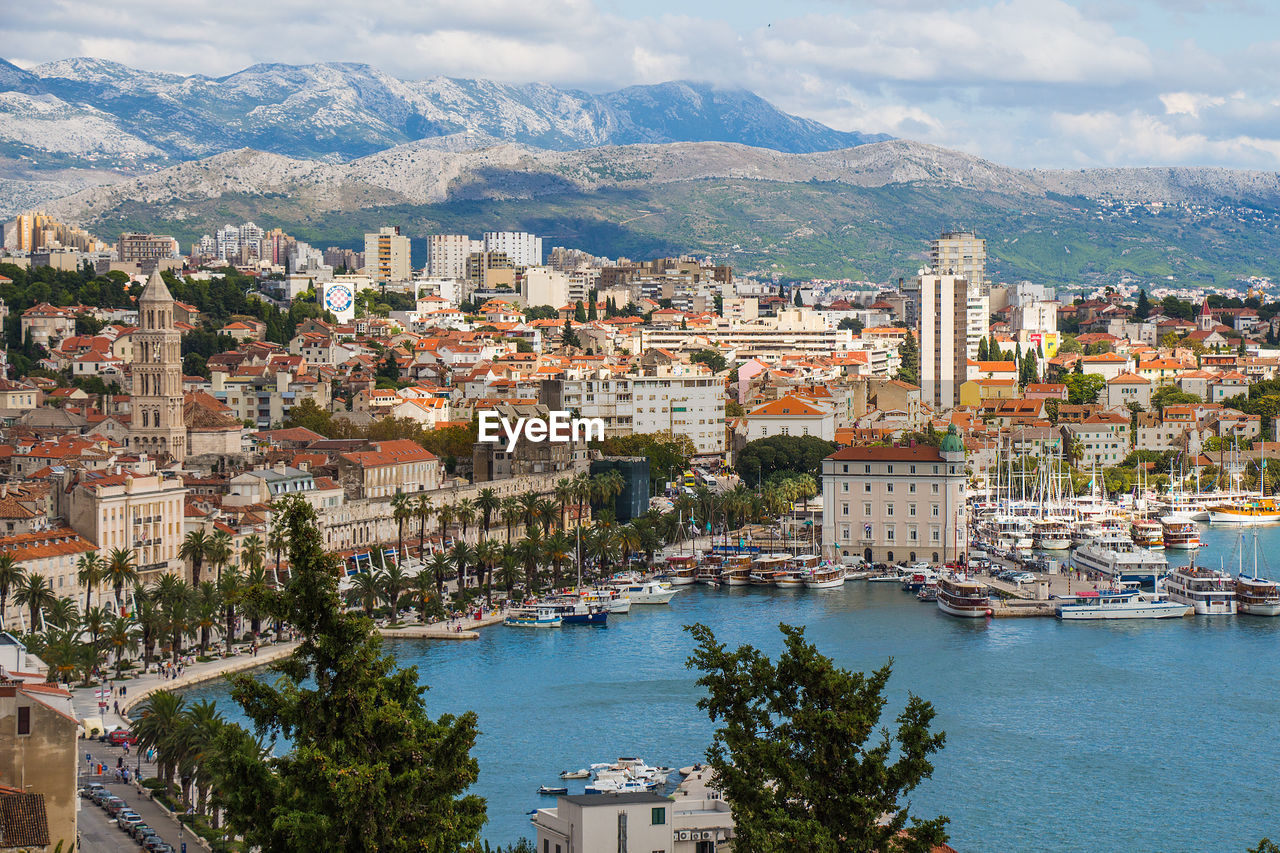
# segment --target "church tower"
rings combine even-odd
[[[174,327],[174,301],[158,270],[153,272],[139,299],[139,328],[134,334],[132,371],[131,424],[128,445],[132,452],[166,456],[181,462],[187,454],[187,436],[184,421],[180,332]]]

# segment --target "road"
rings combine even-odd
[[[82,776],[81,783],[92,781],[99,782],[125,801],[154,830],[177,851],[181,851],[181,841],[187,841],[190,853],[201,849],[187,829],[180,833],[179,824],[157,804],[139,791],[135,785],[115,781],[109,773],[114,772],[117,759],[123,757],[123,749],[94,742],[88,749],[96,761],[105,762],[111,769],[106,777]],[[115,853],[119,851],[136,851],[140,849],[131,837],[122,832],[107,816],[105,812],[91,801],[82,799],[80,815],[81,850],[87,853]],[[155,776],[154,764],[142,761],[143,779]],[[132,750],[125,762],[132,772],[138,767],[137,753]]]

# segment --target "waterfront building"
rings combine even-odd
[[[728,803],[721,799],[694,800],[685,798],[674,799],[652,792],[629,792],[559,796],[555,808],[538,810],[532,819],[537,833],[537,850],[551,852],[628,850],[679,853],[713,853],[732,849],[733,827],[732,813]]]
[[[86,553],[98,550],[97,545],[70,528],[59,526],[54,529],[34,530],[0,537],[0,553],[10,554],[25,573],[39,575],[47,579],[55,595],[76,597],[81,589],[78,578],[76,564],[79,557]],[[27,623],[29,612],[14,600],[14,596],[9,594],[3,615],[5,625],[17,631],[29,631],[33,629]],[[94,591],[101,594],[102,586]]]
[[[186,433],[183,415],[182,361],[180,334],[174,324],[174,301],[158,271],[152,273],[139,299],[139,329],[133,334],[132,388],[131,405],[132,419],[127,445],[132,450],[182,460],[187,454]]]
[[[960,387],[967,379],[969,285],[965,279],[952,275],[923,274],[904,287],[911,297],[917,324],[919,355],[919,382],[924,400],[937,409],[952,408],[959,403]]]
[[[845,447],[823,460],[822,478],[823,500],[822,533],[824,557],[859,556],[870,563],[925,560],[937,564],[954,561],[965,551],[964,515],[965,451],[953,425],[938,449],[929,445]]]
[[[372,443],[370,450],[345,453],[338,457],[339,480],[351,498],[374,498],[389,497],[397,492],[413,493],[440,489],[442,481],[442,468],[438,457],[411,440],[399,439]]]
[[[410,237],[401,235],[399,226],[381,227],[376,233],[366,233],[364,238],[365,272],[375,283],[405,282],[411,280],[410,253]]]
[[[183,534],[184,502],[187,490],[180,476],[174,473],[157,471],[152,461],[148,460],[127,468],[119,467],[104,471],[67,472],[57,493],[59,511],[78,535],[93,542],[105,554],[117,548],[134,550],[136,567],[144,584],[165,571],[182,571],[183,563],[177,554]]]

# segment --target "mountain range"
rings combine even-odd
[[[520,228],[599,254],[640,256],[692,251],[726,257],[741,270],[792,276],[885,279],[915,271],[927,241],[941,230],[967,226],[988,236],[993,274],[1005,280],[1029,279],[1063,285],[1109,282],[1126,277],[1152,281],[1229,280],[1245,275],[1280,277],[1280,174],[1205,168],[1015,169],[934,145],[838,131],[782,112],[752,93],[677,82],[594,95],[537,84],[515,86],[480,80],[401,81],[365,65],[255,66],[224,78],[159,74],[93,59],[71,59],[23,70],[0,60],[0,215],[38,205],[109,238],[125,230],[161,230],[187,242],[226,223],[253,219],[319,245],[358,245],[365,230],[398,223],[410,234]]]

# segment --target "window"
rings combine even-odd
[[[936,504],[931,504],[931,516],[936,518],[940,516],[939,506]]]
[[[888,542],[894,542],[895,538],[895,529],[891,526],[885,527],[885,540]]]
[[[909,466],[909,471],[912,475],[916,473],[916,466],[913,464]]]
[[[843,473],[849,473],[849,467],[846,463],[844,466],[843,464]]]
[[[847,493],[849,490],[849,484],[846,480],[846,482],[842,482],[842,491]]]
[[[939,494],[939,484],[935,483],[931,485],[931,492],[936,495]]]
[[[849,515],[849,507],[848,503],[841,503],[841,514],[845,516]]]
[[[864,516],[869,517],[872,515],[872,503],[868,502],[863,503],[864,509]]]
[[[914,517],[917,513],[917,505],[914,503],[908,503],[908,515]]]
[[[894,513],[894,505],[891,503],[885,505],[885,514],[889,517],[893,517]]]
[[[909,483],[909,493],[914,494],[916,493],[917,485],[914,483]]]
[[[665,825],[666,821],[666,814],[665,807],[655,807],[651,809],[651,825]],[[655,851],[655,853],[660,853],[660,851]]]
[[[894,473],[894,468],[892,464],[891,464],[887,466],[887,473],[891,474]]]
[[[872,492],[872,483],[868,482],[864,484],[864,490],[867,494]]]
[[[17,735],[30,735],[30,706],[21,706],[17,708]]]
[[[892,483],[886,483],[886,493],[892,494],[894,490],[894,487]]]
[[[869,474],[871,473],[871,464],[870,466],[869,464],[865,466],[865,470],[864,473]]]

